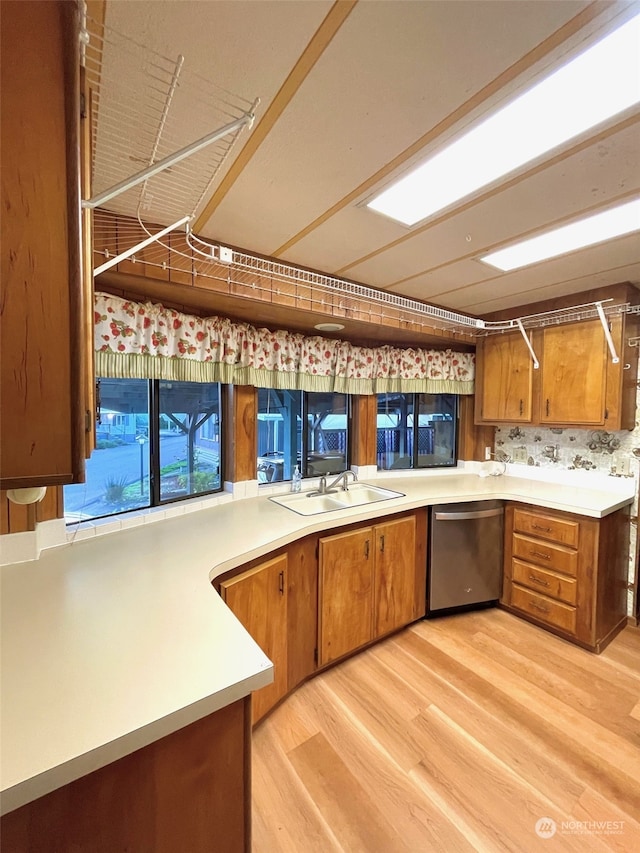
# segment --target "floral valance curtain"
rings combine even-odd
[[[388,392],[412,392],[472,394],[474,385],[475,358],[473,353],[399,348],[387,346],[372,348],[355,346],[347,342],[283,331],[272,331],[218,317],[200,318],[150,303],[141,304],[98,292],[95,296],[95,330],[96,372],[98,376],[117,378],[153,378],[180,381],[216,382],[286,389],[341,392],[365,395]]]

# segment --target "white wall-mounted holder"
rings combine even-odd
[[[27,505],[40,502],[45,496],[46,492],[46,487],[38,487],[14,489],[7,490],[6,494],[9,501],[21,505]]]

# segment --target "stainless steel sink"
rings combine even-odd
[[[347,490],[339,490],[323,495],[304,492],[270,497],[270,500],[297,513],[305,516],[341,510],[405,496],[403,493],[364,483],[357,482],[349,486]]]

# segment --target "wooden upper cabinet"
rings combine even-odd
[[[599,319],[550,326],[533,331],[532,344],[540,364],[539,370],[534,370],[531,356],[519,331],[488,337],[479,344],[477,354],[475,420],[476,424],[526,423],[553,426],[599,427],[609,430],[633,429],[635,424],[635,382],[638,360],[638,348],[629,346],[629,340],[638,334],[638,316],[634,314],[618,314],[607,319],[618,362],[613,362],[602,325]]]
[[[608,350],[603,329],[599,319],[569,325],[548,327],[542,330],[540,424],[562,424],[566,423],[592,425],[604,424]]]
[[[274,665],[274,681],[254,693],[252,701],[252,722],[257,722],[280,699],[286,694],[288,686],[287,644],[287,555],[283,554],[227,581],[221,582],[220,589],[222,598]]]
[[[530,423],[532,419],[533,407],[533,375],[534,371],[532,358],[520,332],[507,332],[486,338],[479,344],[477,352],[477,382],[475,419],[477,423],[487,422]]]
[[[79,130],[80,114],[79,91],[78,4],[53,0],[49,2],[1,3],[1,59],[0,82],[2,173],[2,280],[0,374],[3,416],[0,443],[0,489],[81,482],[84,478],[85,434],[83,322],[84,311],[81,269]]]

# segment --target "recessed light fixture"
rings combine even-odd
[[[555,257],[640,230],[640,198],[573,222],[484,256],[480,260],[503,271],[509,271]]]
[[[411,226],[636,104],[640,101],[640,15],[636,15],[590,48],[477,125],[370,201],[366,206],[406,225]]]
[[[329,332],[334,332],[342,330],[346,327],[342,324],[336,323],[319,323],[314,326],[314,328],[320,331]]]

